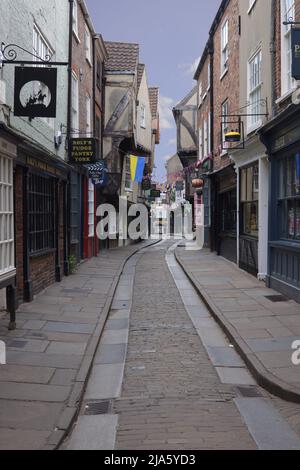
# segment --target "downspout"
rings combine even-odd
[[[70,244],[71,236],[70,230],[71,198],[71,173],[69,172],[68,176],[68,180],[66,183],[64,198],[64,211],[65,215],[64,232],[64,271],[65,275],[69,275],[70,271],[69,264]],[[72,90],[72,66],[73,34],[73,16],[74,0],[69,0],[69,47],[68,60],[69,64],[68,69],[68,101],[67,124],[67,134],[66,138],[67,140],[66,144],[67,152],[69,152],[69,144],[71,133],[71,112]]]
[[[96,66],[97,68],[96,59],[96,43],[97,37],[93,36],[93,90],[93,136],[95,139],[96,135]],[[93,256],[97,256],[97,242],[96,225],[97,219],[96,221],[97,199],[97,191],[95,185],[94,187],[94,234],[93,241],[94,239],[93,245],[94,243],[93,250]],[[98,139],[97,145],[98,153],[97,157],[99,158],[100,148],[99,144],[99,140]]]
[[[211,143],[211,152],[214,159],[214,145],[215,141],[214,136],[214,118],[215,114],[214,105],[214,50],[213,37],[210,32],[209,50],[210,60],[210,113],[211,125],[210,123],[211,131],[211,137],[210,135]],[[212,207],[215,206],[216,200],[212,201],[212,196],[215,191],[214,185],[212,180],[210,177],[209,182],[210,186],[209,190],[210,194],[210,215],[209,242],[211,251],[214,251],[215,240],[213,238],[212,227],[214,226],[215,208],[213,212]],[[213,159],[210,164],[211,166],[211,171],[213,171]]]
[[[275,117],[277,111],[276,102],[276,46],[275,42],[276,40],[276,10],[277,0],[272,0],[271,11],[271,41],[270,45],[271,61],[271,72],[272,70],[271,76],[272,98],[272,118]]]

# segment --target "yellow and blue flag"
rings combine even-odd
[[[144,157],[139,157],[131,155],[130,158],[130,164],[131,178],[133,182],[142,183],[143,179],[146,160]]]

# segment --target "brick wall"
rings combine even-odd
[[[275,40],[274,47],[275,69],[275,93],[276,99],[281,98],[284,93],[282,91],[282,87],[281,66],[282,68],[281,57],[282,24],[283,18],[282,20],[281,2],[278,0],[275,7]],[[276,107],[276,112],[278,113],[282,112],[285,108],[291,104],[291,98],[289,95],[287,98],[279,102]],[[294,0],[295,16],[295,21],[300,21],[300,0]]]
[[[73,51],[72,68],[78,78],[79,98],[79,128],[83,134],[86,130],[87,113],[86,110],[86,96],[89,95],[91,99],[91,130],[93,130],[93,115],[92,111],[93,95],[93,67],[86,58],[85,41],[85,31],[86,23],[83,12],[79,4],[78,6],[78,40],[74,33],[73,36]],[[90,30],[91,44],[91,52],[92,50],[92,33]],[[92,58],[92,51],[91,56]]]
[[[228,5],[216,29],[213,40],[214,48],[214,57],[213,61],[214,65],[214,130],[214,170],[218,170],[229,165],[230,160],[228,155],[221,156],[221,152],[218,148],[221,144],[221,118],[219,117],[222,113],[222,104],[227,98],[229,103],[229,114],[235,114],[239,108],[239,4],[238,0],[231,0]],[[229,55],[228,72],[221,78],[221,35],[222,27],[227,18],[229,22]]]
[[[32,283],[33,292],[35,296],[44,289],[49,286],[55,282],[55,253],[51,253],[37,258],[30,258],[30,279]]]

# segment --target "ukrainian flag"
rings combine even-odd
[[[130,166],[131,178],[133,182],[142,183],[143,179],[146,160],[144,157],[139,157],[131,155],[130,158]]]

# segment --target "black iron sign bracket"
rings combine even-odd
[[[9,44],[7,45],[2,41],[0,51],[0,69],[4,65],[8,64],[21,65],[21,66],[28,65],[35,66],[39,64],[43,64],[49,67],[54,66],[68,66],[70,62],[51,62],[52,56],[46,55],[44,59],[35,54],[16,44]],[[22,51],[29,55],[29,56],[34,58],[36,60],[22,60],[18,59],[18,50]]]

